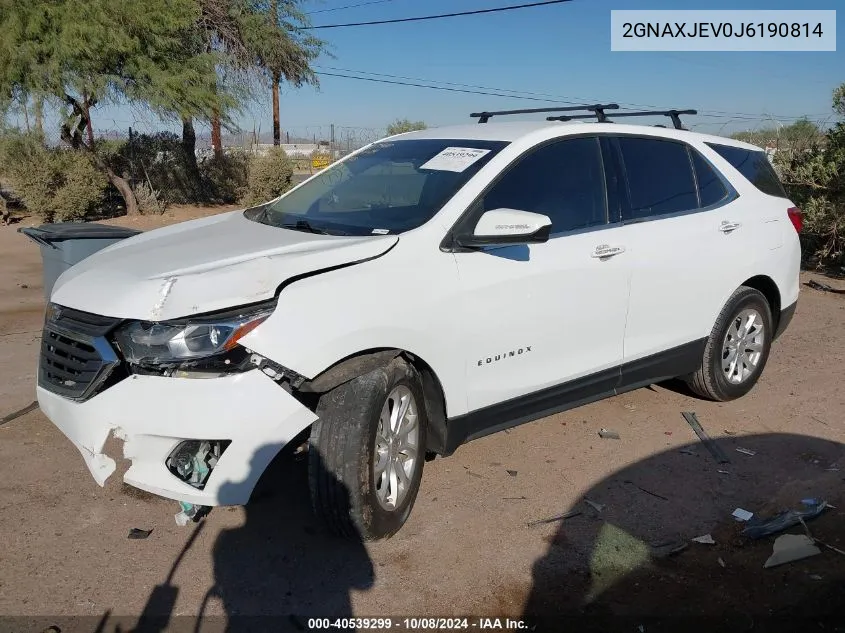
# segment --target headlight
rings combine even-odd
[[[119,329],[115,335],[116,341],[126,360],[132,364],[156,365],[211,357],[232,350],[242,338],[270,316],[275,306],[264,305],[243,311],[169,322],[132,322]]]

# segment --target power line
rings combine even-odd
[[[451,82],[440,80],[432,80],[415,77],[403,76],[372,72],[355,70],[329,66],[316,66],[316,68],[324,68],[345,73],[351,73],[396,79],[414,81],[420,81],[464,88],[469,88],[502,92],[515,93],[514,96],[519,97],[523,95],[538,97],[545,97],[556,103],[571,104],[576,105],[590,101],[589,99],[582,99],[573,96],[567,97],[545,93],[518,90],[504,89],[480,85]],[[575,101],[568,100],[573,98]]]
[[[548,99],[537,98],[528,96],[512,95],[474,90],[422,84],[400,81],[357,76],[321,71],[317,71],[316,75],[354,79],[378,83],[426,88],[444,91],[491,96],[511,98],[515,98],[546,103],[555,102]]]
[[[322,29],[377,25],[418,21],[464,16],[483,14],[522,9],[526,8],[571,2],[573,0],[543,0],[543,1],[510,6],[444,14],[440,14],[434,15],[363,22],[338,24],[320,25],[304,27],[306,29]]]
[[[369,75],[397,80],[407,80],[411,82],[425,82],[429,84],[443,84],[447,86],[454,86],[466,89],[480,89],[484,91],[496,91],[496,95],[489,92],[477,92],[469,90],[454,90],[458,92],[465,92],[471,94],[517,98],[522,98],[528,100],[577,105],[585,103],[593,103],[601,100],[536,92],[500,88],[480,85],[396,75],[328,66],[316,66],[343,73],[353,73],[361,75]],[[743,120],[758,120],[772,118],[790,120],[799,120],[804,118],[825,117],[830,115],[824,114],[811,114],[798,116],[776,115],[765,113],[758,114],[737,112],[699,110],[699,116],[711,118],[735,118]],[[612,100],[626,107],[665,109],[664,106],[652,104],[642,104]],[[400,81],[384,81],[381,83],[392,83],[426,88],[446,90],[441,86],[407,83]],[[365,77],[358,77],[341,74],[321,73],[326,75],[355,79],[376,81]],[[533,98],[529,97],[545,97],[545,99]]]
[[[317,10],[306,12],[306,15],[312,15],[320,13],[330,12],[361,7],[370,5],[379,4],[395,1],[393,0],[371,0],[366,2],[338,7]]]

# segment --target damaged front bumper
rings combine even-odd
[[[260,370],[253,370],[227,376],[203,379],[132,375],[83,403],[73,401],[38,386],[37,395],[41,410],[78,448],[94,479],[102,486],[116,469],[115,457],[104,454],[103,449],[110,434],[123,441],[123,457],[132,461],[124,476],[127,484],[164,497],[204,506],[246,504],[260,476],[279,450],[317,419],[316,415]],[[200,489],[179,478],[167,465],[168,458],[184,441],[230,441]]]

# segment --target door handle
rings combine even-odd
[[[611,246],[606,244],[595,246],[595,249],[591,255],[592,258],[606,259],[623,253],[626,249],[622,246]]]
[[[726,221],[722,221],[719,228],[720,231],[727,234],[741,227],[741,223]]]

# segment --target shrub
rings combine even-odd
[[[54,150],[63,156],[58,163],[57,173],[61,183],[54,193],[52,204],[55,219],[62,221],[76,221],[86,219],[97,212],[102,205],[104,195],[108,186],[108,182],[104,175],[96,168],[88,157],[75,152]]]
[[[104,195],[108,185],[106,178],[93,164],[89,156],[81,152],[61,149],[47,149],[35,135],[13,133],[5,136],[0,148],[0,161],[3,165],[10,185],[30,212],[39,215],[45,222],[82,220],[97,212],[103,203]]]
[[[133,184],[146,183],[160,193],[159,200],[166,198],[168,203],[183,203],[196,202],[203,198],[202,182],[192,177],[181,143],[180,137],[173,132],[160,132],[153,134],[134,134],[131,141],[101,140],[97,142],[97,149],[99,154],[115,172],[123,175]]]
[[[202,162],[199,166],[202,182],[206,192],[206,197],[212,202],[230,204],[236,202],[244,196],[247,187],[248,167],[248,157],[241,152],[234,152],[218,157],[212,157]]]
[[[272,200],[292,187],[293,165],[291,161],[282,149],[273,147],[266,155],[251,157],[248,162],[246,189],[242,198],[242,203],[249,207]]]
[[[138,204],[139,210],[142,215],[158,215],[163,214],[167,207],[167,201],[160,191],[153,189],[147,182],[143,182],[133,188],[134,193]]]
[[[804,227],[801,235],[802,249],[806,262],[821,267],[840,266],[845,260],[845,125],[839,124],[824,135],[812,139],[809,143],[791,145],[775,154],[775,164],[792,201],[801,207],[805,218]]]

